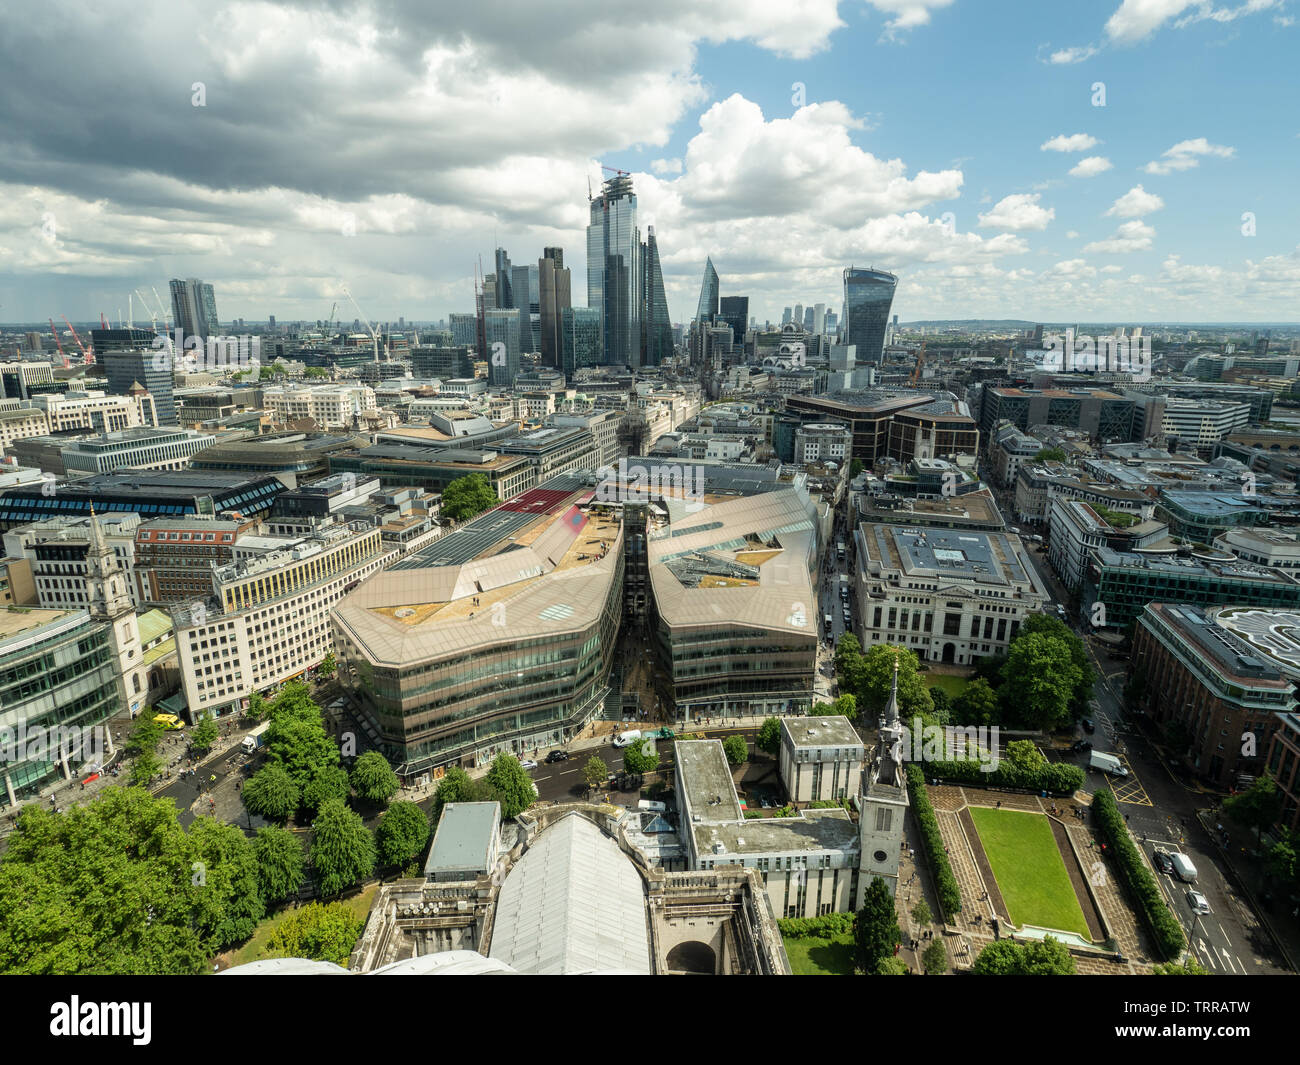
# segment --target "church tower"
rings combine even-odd
[[[116,662],[120,696],[123,707],[129,709],[132,718],[141,711],[147,691],[147,679],[135,610],[128,589],[126,576],[103,532],[92,507],[90,514],[89,544],[87,554],[86,588],[89,600],[88,609],[93,619],[105,625]]]
[[[904,730],[899,718],[898,695],[898,651],[895,650],[894,672],[890,697],[879,723],[878,743],[860,800],[860,870],[858,895],[854,908],[860,908],[867,889],[874,878],[884,878],[892,896],[897,894],[904,827],[909,803],[903,766]]]

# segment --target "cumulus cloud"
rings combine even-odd
[[[1077,133],[1070,135],[1061,134],[1049,139],[1040,146],[1040,150],[1045,151],[1069,152],[1086,151],[1100,143],[1096,138],[1084,133]]]
[[[656,174],[665,175],[680,174],[684,168],[681,159],[656,159],[651,164],[651,168]]]
[[[1106,254],[1127,253],[1149,249],[1156,233],[1154,228],[1138,220],[1121,223],[1113,237],[1086,244],[1083,249],[1084,254],[1102,253]]]
[[[1083,62],[1098,54],[1099,50],[1096,46],[1089,45],[1087,46],[1074,46],[1056,50],[1050,53],[1047,62],[1053,65],[1070,65]]]
[[[1156,194],[1147,192],[1140,183],[1115,200],[1111,207],[1106,211],[1104,215],[1125,218],[1136,218],[1161,209],[1165,206],[1163,199]]]
[[[1235,148],[1212,144],[1202,137],[1179,142],[1164,152],[1160,159],[1148,163],[1143,169],[1147,174],[1164,175],[1174,172],[1192,169],[1199,167],[1202,157],[1232,158],[1235,154]]]
[[[1001,229],[1011,231],[1026,231],[1043,230],[1055,216],[1055,209],[1039,206],[1040,194],[1012,194],[1002,199],[989,211],[978,216],[979,227]]]
[[[1100,156],[1090,156],[1081,160],[1068,172],[1073,177],[1092,177],[1112,169],[1113,165],[1108,158]]]
[[[1106,22],[1104,29],[1107,38],[1113,43],[1123,45],[1134,44],[1146,39],[1171,20],[1177,29],[1207,20],[1223,23],[1231,22],[1245,16],[1277,8],[1281,0],[1248,0],[1234,7],[1217,6],[1208,0],[1124,0]]]
[[[954,0],[866,0],[869,5],[889,17],[885,29],[885,36],[891,39],[895,38],[903,31],[929,24],[931,20],[931,11],[949,7]]]

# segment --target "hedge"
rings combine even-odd
[[[856,915],[852,913],[832,913],[813,918],[801,918],[779,919],[777,923],[780,933],[787,938],[810,938],[831,939],[841,935],[854,933]]]
[[[1170,910],[1149,868],[1136,847],[1110,790],[1104,787],[1093,795],[1092,810],[1103,842],[1132,898],[1141,910],[1154,937],[1157,953],[1166,960],[1173,960],[1180,955],[1186,943],[1182,927]]]
[[[923,843],[936,884],[940,906],[946,918],[951,919],[961,911],[961,897],[958,885],[949,863],[936,816],[925,789],[925,777],[920,766],[908,763],[906,770],[910,800],[920,828]]]
[[[1002,759],[997,769],[991,772],[983,772],[980,767],[985,764],[975,760],[954,760],[943,762],[924,762],[924,774],[932,778],[957,783],[994,788],[1021,789],[1036,793],[1044,791],[1054,795],[1068,795],[1082,787],[1085,779],[1084,771],[1078,766],[1062,762],[1054,763],[1045,761],[1033,769],[1024,769]]]

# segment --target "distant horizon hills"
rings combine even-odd
[[[1208,322],[1143,321],[1120,320],[1089,322],[1077,319],[1057,322],[1045,320],[932,319],[899,322],[899,327],[942,328],[962,328],[988,330],[1029,330],[1041,325],[1046,329],[1078,328],[1083,329],[1107,329],[1140,327],[1144,329],[1244,329],[1253,331],[1269,329],[1300,329],[1300,322],[1263,321],[1259,322],[1238,321]]]

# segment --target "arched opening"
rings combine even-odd
[[[697,974],[712,975],[716,973],[716,956],[712,947],[699,941],[687,941],[677,945],[670,950],[667,956],[667,964],[670,971]]]
[[[955,662],[956,649],[954,644],[950,642],[944,645],[942,661],[950,664]]]

